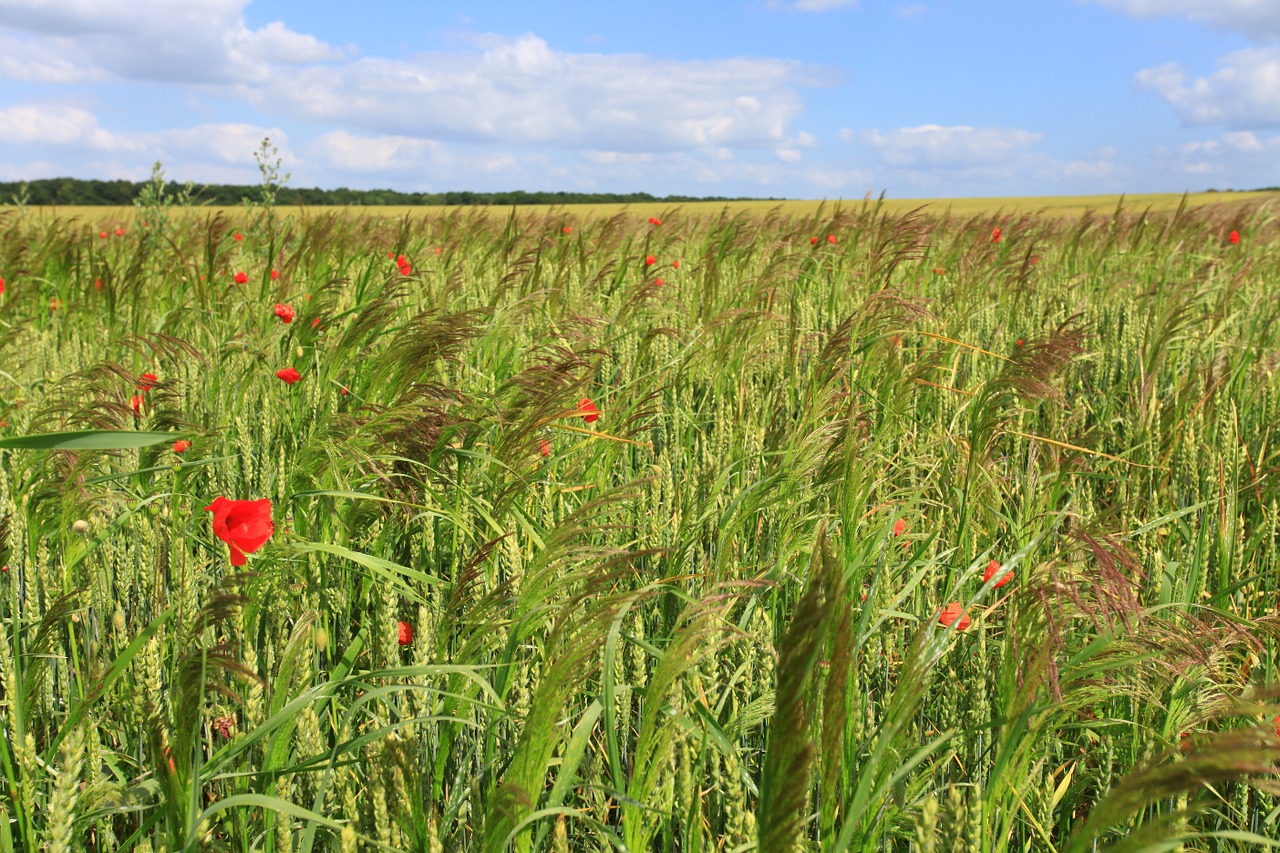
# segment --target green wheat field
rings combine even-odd
[[[1226,206],[1128,204],[1071,215],[858,203],[612,211],[323,211],[140,209],[110,220],[11,208],[0,211],[0,851],[931,851],[1262,850],[1280,838],[1280,228],[1267,200]]]

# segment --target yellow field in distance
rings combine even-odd
[[[882,203],[890,213],[902,213],[922,207],[928,213],[963,217],[1030,214],[1058,218],[1074,218],[1088,212],[1110,214],[1122,203],[1127,213],[1174,211],[1183,200],[1183,194],[1139,194],[1122,196],[1107,195],[942,199],[885,199]],[[568,223],[627,212],[644,220],[651,216],[669,216],[677,212],[685,216],[714,216],[728,210],[731,214],[742,212],[765,214],[773,210],[792,216],[828,215],[877,203],[872,199],[715,202],[711,201],[676,203],[548,205],[523,205],[516,208],[518,215],[539,217],[560,212]],[[283,215],[320,215],[343,211],[386,218],[444,216],[459,209],[439,206],[297,207],[283,206],[277,209]],[[98,227],[107,228],[131,223],[139,213],[132,207],[61,206],[31,207],[27,213],[84,220]],[[1203,192],[1185,195],[1190,207],[1217,207],[1223,210],[1280,199],[1279,192],[1242,192],[1220,193]],[[245,214],[242,207],[197,206],[191,210],[205,216],[220,212],[232,221]],[[512,209],[506,205],[485,208],[492,215],[508,215]],[[2,212],[14,215],[17,209],[7,206]]]

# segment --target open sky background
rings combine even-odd
[[[804,198],[856,198],[883,191],[896,198],[1195,191],[1280,185],[1280,0],[646,0],[640,3],[467,2],[379,0],[334,4],[303,0],[0,0],[0,181],[59,176],[144,180],[158,159],[171,179],[250,184],[260,181],[253,155],[264,135],[277,144],[293,186],[454,190],[565,190]]]

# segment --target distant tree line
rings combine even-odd
[[[695,201],[725,201],[758,200],[739,197],[670,195],[661,197],[642,192],[621,194],[605,193],[517,191],[495,192],[452,191],[435,193],[423,192],[404,192],[388,189],[361,190],[279,187],[274,202],[280,205],[324,206],[329,205],[360,206],[417,205],[491,205],[500,206],[546,204],[616,203],[677,203]],[[36,205],[87,205],[124,206],[133,204],[145,184],[121,180],[89,180],[70,178],[53,178],[19,182],[0,182],[0,202]],[[198,203],[219,206],[233,206],[246,201],[261,203],[262,186],[208,185],[196,189],[193,199]],[[166,194],[176,198],[184,186],[172,181],[166,184]]]

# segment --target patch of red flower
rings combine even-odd
[[[568,225],[564,225],[562,229],[562,233],[567,235],[572,233],[572,227]]]
[[[315,317],[310,328],[315,329],[320,326],[320,317]]]
[[[350,395],[350,390],[348,386],[345,385],[340,387],[340,395],[345,396]]]
[[[1019,349],[1023,347],[1025,342],[1024,339],[1020,338],[1016,340],[1016,345]]]
[[[651,266],[656,263],[656,257],[652,255],[646,255],[644,260],[645,266]]]
[[[998,244],[1002,239],[1002,235],[1000,227],[995,227],[992,232],[991,241]]]
[[[599,413],[594,403],[590,398],[585,397],[580,400],[578,408],[579,413],[585,422],[590,423],[597,421],[599,418]]]
[[[287,384],[291,385],[301,380],[301,375],[298,370],[291,366],[280,370],[276,371],[276,376]]]
[[[654,281],[654,285],[658,287],[663,286],[665,282],[663,278],[656,278]]]
[[[398,642],[401,647],[409,646],[412,643],[414,635],[413,629],[409,622],[400,619],[397,624]]]
[[[272,269],[270,273],[270,279],[273,281],[279,280],[280,276],[280,272],[276,269]]]
[[[103,285],[102,278],[95,278],[94,283],[95,291],[100,291]],[[2,283],[0,283],[0,292],[2,292]]]
[[[971,625],[971,620],[959,602],[951,602],[939,611],[938,622],[945,627],[949,627],[955,624],[957,630],[964,630]]]
[[[810,245],[817,245],[820,239],[816,236],[814,236],[809,239]]]
[[[175,441],[172,447],[173,452],[177,454],[185,453],[192,445],[189,440],[181,439],[182,440]]]
[[[239,232],[235,232],[233,235],[233,239],[238,242],[243,241],[243,235]]]
[[[998,560],[992,559],[987,566],[983,576],[983,583],[989,582],[1002,568],[1001,564]],[[1000,588],[1009,582],[1012,578],[1012,570],[1004,572],[996,582],[993,588]]]
[[[269,540],[274,530],[271,514],[272,506],[270,499],[250,500],[233,500],[220,496],[204,509],[214,513],[212,524],[213,534],[228,545],[232,566],[244,566],[247,561],[246,555],[256,551]]]
[[[282,303],[276,303],[274,307],[274,313],[283,323],[288,324],[292,322],[296,314],[290,305]]]
[[[680,267],[680,261],[675,259],[672,263],[672,268],[678,270]]]
[[[659,218],[655,217],[649,217],[648,222],[652,225],[657,226],[661,226],[662,222]]]
[[[114,232],[117,237],[121,237],[125,235],[125,229],[121,227],[117,227]]]
[[[0,278],[0,294],[4,293],[6,289],[5,286],[5,280],[2,278]]]
[[[152,390],[156,385],[158,381],[158,377],[153,373],[142,373],[137,380],[136,388],[144,392]]]
[[[100,231],[98,235],[100,239],[106,239],[108,236],[108,232],[104,230]]]
[[[1233,245],[1238,245],[1240,242],[1240,233],[1236,230],[1232,230],[1228,236],[1229,242]]]
[[[830,244],[837,244],[838,241],[836,235],[832,234],[827,235],[827,242]]]
[[[235,273],[234,278],[234,282],[237,284],[245,284],[248,280],[248,276],[246,272],[240,271]]]
[[[141,395],[136,394],[131,396],[130,401],[131,408],[136,416],[140,415],[143,403],[145,398]]]
[[[53,297],[50,301],[49,307],[51,311],[58,311],[63,307],[63,303],[61,299],[57,297]]]
[[[1275,725],[1275,732],[1277,737],[1280,737],[1280,714],[1272,721]]]
[[[892,534],[895,538],[901,536],[907,531],[907,524],[905,519],[900,518],[895,521],[893,528]]]
[[[549,456],[551,447],[550,441],[545,438],[539,438],[539,451],[541,456],[545,458]]]
[[[403,276],[408,276],[412,273],[412,269],[411,265],[407,264],[403,264],[398,267],[399,273]]]

